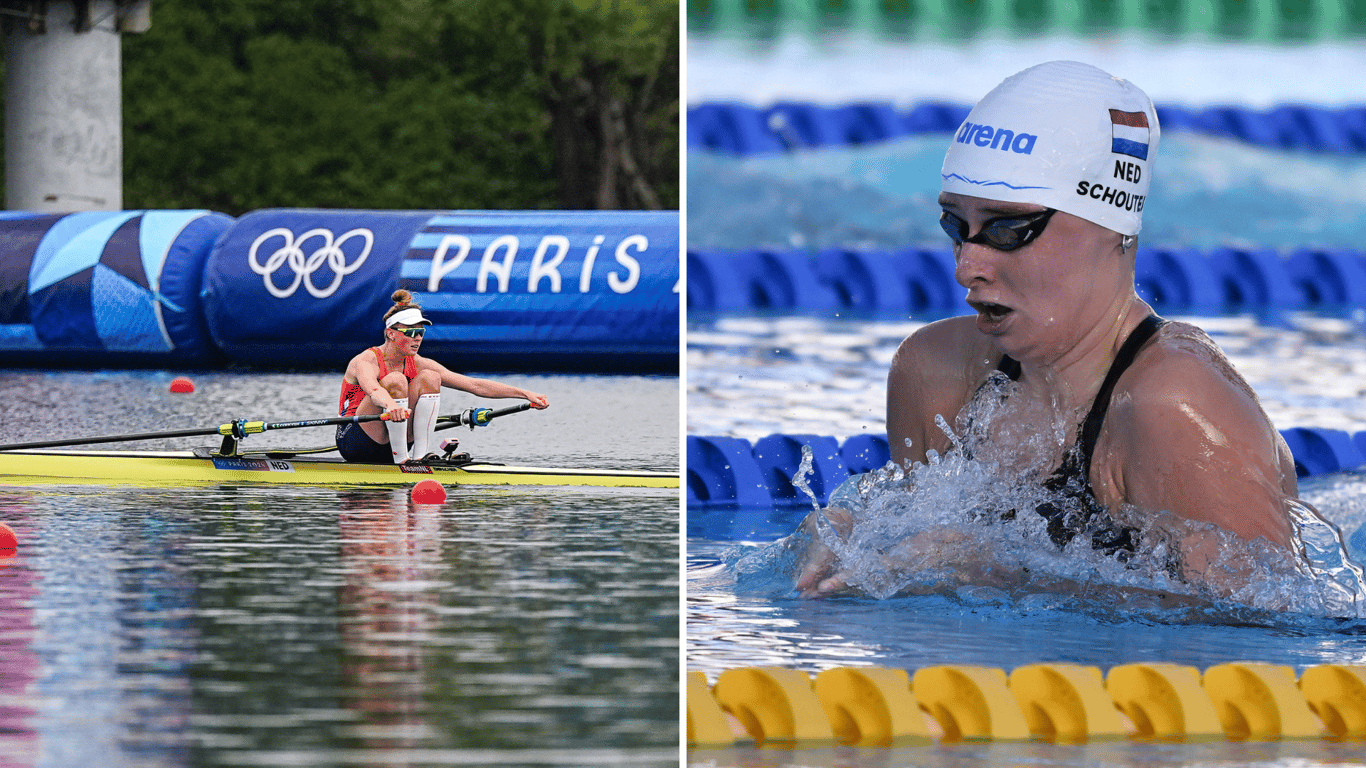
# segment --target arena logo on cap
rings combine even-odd
[[[1145,112],[1126,112],[1114,109],[1108,109],[1112,125],[1112,152],[1126,155],[1143,160],[1147,160],[1150,136],[1148,119]]]
[[[1020,154],[1030,155],[1038,138],[1038,135],[1020,132],[1005,128],[994,128],[988,125],[976,124],[964,121],[956,137],[956,142],[964,144],[974,144],[980,147],[987,147],[1004,151],[1008,150]]]

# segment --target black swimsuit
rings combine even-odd
[[[1092,546],[1108,555],[1114,555],[1126,562],[1137,546],[1138,529],[1122,526],[1112,520],[1105,507],[1098,502],[1089,483],[1089,471],[1092,457],[1116,383],[1133,362],[1140,349],[1167,321],[1151,314],[1137,326],[1125,341],[1112,364],[1087,416],[1080,426],[1078,440],[1067,452],[1060,467],[1043,483],[1044,487],[1058,495],[1060,500],[1046,502],[1036,507],[1036,512],[1048,520],[1047,530],[1052,541],[1060,548],[1065,547],[1080,531],[1091,530]],[[1005,355],[996,369],[1017,381],[1022,370],[1019,362]]]

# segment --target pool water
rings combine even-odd
[[[689,249],[810,248],[830,247],[895,249],[924,245],[945,248],[948,242],[938,224],[941,165],[952,135],[926,134],[875,144],[738,158],[707,151],[691,150],[687,161]],[[1163,134],[1144,214],[1140,245],[1205,249],[1221,246],[1296,248],[1314,246],[1358,249],[1366,216],[1366,157],[1284,152],[1182,131]]]
[[[765,510],[688,510],[687,665],[714,681],[723,670],[769,664],[813,673],[830,667],[871,665],[911,670],[938,664],[978,664],[1007,670],[1035,662],[1073,662],[1102,668],[1139,661],[1173,662],[1202,668],[1228,661],[1266,661],[1301,669],[1318,663],[1366,664],[1366,623],[1353,611],[1309,613],[1246,610],[1240,605],[1174,612],[1087,595],[1016,592],[972,585],[932,595],[798,600],[769,544],[793,531],[811,508],[809,504]],[[886,373],[898,344],[933,316],[880,316],[800,310],[787,315],[765,312],[688,314],[687,433],[758,439],[774,433],[831,435],[885,434]],[[897,247],[913,243],[943,247],[933,200],[942,148],[926,136],[884,145],[760,158],[690,157],[690,228],[711,248]],[[1237,211],[1307,210],[1321,194],[1326,207],[1353,222],[1362,214],[1354,193],[1311,180],[1354,178],[1361,160],[1269,153],[1197,136],[1164,137],[1162,174],[1166,174],[1169,209],[1160,208],[1155,190],[1143,233],[1149,245],[1298,247],[1310,243],[1344,245],[1353,235],[1316,217],[1259,215],[1253,227]],[[1276,428],[1325,427],[1356,432],[1366,428],[1366,311],[1351,307],[1319,312],[1274,311],[1197,317],[1171,314],[1207,330],[1255,390]],[[892,765],[1292,765],[1355,760],[1355,748],[1327,743],[1274,745],[984,745],[874,750],[691,750],[694,765],[797,766]],[[1341,530],[1346,551],[1358,562],[1366,560],[1366,473],[1348,472],[1301,481],[1301,496]],[[1198,222],[1183,214],[1202,210]]]
[[[18,554],[0,562],[0,764],[8,768],[91,766],[332,765],[676,766],[678,735],[678,492],[674,490],[452,488],[444,505],[417,505],[401,489],[223,486],[201,488],[0,487],[0,518],[18,534]],[[169,395],[170,372],[0,372],[0,394],[9,404],[0,429],[12,441],[212,426],[237,418],[289,420],[327,416],[335,409],[336,375],[216,373],[195,375],[195,394]],[[494,377],[549,395],[550,410],[513,415],[477,431],[458,430],[463,447],[492,460],[577,466],[677,469],[677,379],[670,377]],[[331,433],[320,428],[253,436],[254,446],[324,443]],[[183,448],[203,441],[189,438],[135,443],[143,448]],[[472,398],[448,391],[443,414],[475,404]],[[613,412],[612,435],[593,425]]]
[[[1251,658],[1303,664],[1366,659],[1366,649],[1354,639],[1359,623],[1259,617],[1262,627],[1191,626],[1097,612],[1094,605],[1079,610],[1063,601],[1040,596],[1022,604],[989,590],[944,597],[794,601],[780,586],[736,591],[735,562],[794,530],[811,508],[810,504],[769,510],[689,510],[688,664],[711,675],[734,666],[773,662],[808,670],[849,662],[914,667],[930,663],[1001,663],[1003,646],[1010,648],[1011,666],[1029,659],[1068,660],[1102,665],[1155,658],[1203,666],[1206,661]],[[841,440],[862,433],[885,434],[885,375],[897,344],[924,321],[749,315],[694,317],[689,328],[688,432],[756,439],[775,433],[832,435]],[[1358,431],[1366,427],[1360,403],[1366,391],[1366,330],[1356,320],[1302,313],[1270,326],[1251,316],[1183,317],[1208,329],[1258,394],[1276,427],[1319,426]],[[1351,536],[1366,525],[1366,473],[1341,473],[1301,481],[1301,496],[1344,532],[1344,543],[1355,560],[1366,560],[1366,536]],[[1106,635],[1109,627],[1126,639]]]

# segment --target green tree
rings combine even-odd
[[[264,207],[436,208],[673,208],[678,206],[679,36],[677,0],[397,0],[211,0],[155,5],[151,32],[124,37],[124,197],[127,208],[205,207],[233,214]]]

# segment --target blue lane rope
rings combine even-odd
[[[709,150],[739,155],[771,154],[801,149],[870,144],[918,134],[954,133],[970,111],[969,105],[934,102],[922,103],[902,112],[887,102],[866,102],[831,106],[797,102],[783,102],[761,107],[737,102],[705,102],[688,108],[687,139],[689,150]],[[1174,105],[1156,105],[1162,132],[1185,131],[1233,139],[1269,149],[1351,155],[1366,153],[1366,106],[1335,108],[1294,105],[1258,110],[1235,106],[1214,106],[1196,110]]]
[[[791,479],[800,465],[803,446],[812,446],[813,474],[806,479],[820,504],[825,504],[829,494],[850,476],[884,466],[890,459],[890,448],[885,434],[860,434],[841,441],[829,436],[778,433],[751,442],[742,438],[688,435],[687,440],[687,501],[689,508],[764,508],[811,505],[810,497],[793,486]],[[1299,427],[1280,430],[1293,454],[1297,476],[1302,478],[1361,469],[1366,466],[1366,430],[1353,433],[1329,428]]]

